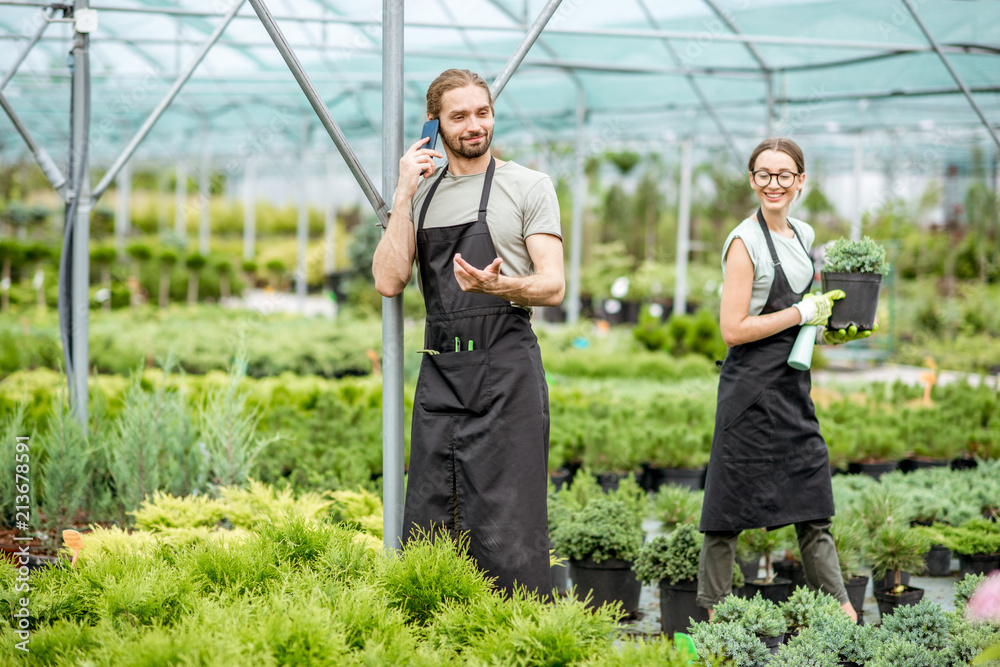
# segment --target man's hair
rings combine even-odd
[[[748,170],[752,172],[755,168],[755,163],[760,154],[766,150],[785,153],[791,157],[795,163],[796,167],[801,174],[805,172],[804,158],[802,150],[795,142],[790,139],[782,137],[777,137],[765,140],[758,145],[751,154],[748,164]]]
[[[432,119],[440,117],[443,95],[448,91],[470,85],[476,85],[481,87],[486,91],[492,113],[493,111],[493,104],[488,84],[481,76],[469,70],[463,69],[450,69],[443,72],[432,82],[427,91],[426,97],[427,103],[427,113]]]

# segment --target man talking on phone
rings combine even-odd
[[[511,592],[516,584],[547,597],[551,591],[546,503],[549,426],[548,392],[537,341],[530,324],[531,306],[558,306],[565,292],[559,206],[550,177],[512,162],[497,161],[489,151],[494,129],[494,110],[487,82],[471,71],[451,69],[442,73],[427,90],[427,118],[439,120],[444,154],[427,147],[428,138],[412,144],[399,161],[399,178],[387,227],[372,260],[377,292],[389,298],[401,293],[410,280],[415,261],[427,310],[423,356],[414,399],[410,462],[403,521],[404,542],[418,532],[446,529],[455,537],[467,536],[470,555],[502,591]],[[437,169],[432,159],[447,156],[447,164]]]

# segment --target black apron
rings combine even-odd
[[[414,527],[427,530],[445,527],[453,534],[468,533],[470,554],[500,589],[510,592],[516,583],[547,597],[551,590],[546,502],[549,431],[548,394],[539,350],[527,311],[495,296],[461,291],[453,272],[453,259],[456,252],[478,269],[490,265],[497,255],[485,217],[495,168],[492,158],[486,171],[477,221],[423,229],[428,207],[446,171],[434,182],[421,208],[416,234],[419,268],[426,307],[425,349],[441,353],[423,355],[414,399],[410,462],[404,514],[404,540]]]
[[[834,510],[827,447],[821,435],[810,395],[811,376],[809,371],[798,371],[787,365],[787,359],[800,327],[794,326],[767,338],[730,348],[721,369],[715,425],[700,525],[700,531],[735,531],[764,527],[774,528],[793,523],[832,517]],[[757,218],[776,272],[762,315],[783,310],[800,300],[808,290],[800,294],[791,290],[779,261],[762,212],[758,209]],[[805,253],[805,248],[793,226],[793,231]]]

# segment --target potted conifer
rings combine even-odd
[[[864,573],[862,563],[862,547],[864,543],[865,533],[860,524],[847,513],[843,516],[839,515],[832,522],[831,531],[835,544],[842,577],[844,581],[845,588],[852,606],[860,618],[862,614],[866,588],[870,577]]]
[[[746,632],[758,638],[769,650],[772,655],[777,652],[784,640],[786,627],[786,620],[780,607],[771,601],[763,598],[758,591],[752,598],[742,598],[730,595],[715,607],[712,623],[734,622],[743,627]]]
[[[921,573],[925,566],[924,557],[929,547],[925,536],[905,524],[890,522],[875,531],[865,553],[871,564],[876,579],[882,578],[890,571],[893,575],[893,587],[874,591],[882,618],[892,614],[896,607],[917,604],[923,597],[924,589],[901,584],[901,575],[904,570],[913,574]]]
[[[837,289],[844,290],[845,297],[835,302],[827,325],[828,329],[847,329],[853,326],[862,331],[874,329],[879,290],[883,275],[889,271],[885,249],[867,236],[855,242],[842,238],[836,241],[826,250],[824,266],[821,275],[823,293]]]
[[[765,578],[761,579],[757,578],[745,582],[746,595],[751,598],[758,590],[764,598],[779,603],[787,599],[791,591],[792,582],[788,578],[776,577],[772,564],[772,554],[779,544],[781,539],[779,531],[770,531],[764,528],[742,531],[746,535],[745,542],[750,550],[762,553],[764,557]]]

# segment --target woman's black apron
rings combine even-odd
[[[446,171],[434,182],[421,208],[416,234],[420,276],[426,307],[425,349],[440,352],[423,356],[414,399],[410,462],[404,514],[404,539],[409,538],[414,527],[429,530],[445,527],[453,534],[467,533],[470,554],[499,588],[511,592],[515,583],[547,596],[551,591],[546,503],[549,430],[548,394],[539,350],[527,311],[495,296],[461,291],[453,272],[453,258],[457,252],[474,267],[486,267],[498,256],[485,218],[495,167],[492,158],[485,175],[477,220],[445,227],[423,228],[428,207]]]
[[[834,510],[827,447],[821,435],[810,395],[811,376],[809,371],[798,371],[787,365],[787,359],[800,327],[793,326],[768,338],[730,348],[721,370],[715,426],[700,525],[700,531],[734,531],[764,527],[778,527],[793,523],[832,517]],[[775,271],[774,280],[761,314],[776,312],[792,306],[807,293],[796,293],[789,286],[762,213],[758,210],[757,219],[767,244]],[[805,248],[793,227],[797,239],[805,252]]]

